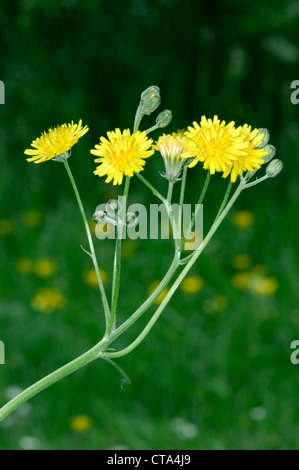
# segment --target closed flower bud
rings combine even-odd
[[[283,164],[281,160],[277,159],[273,159],[269,164],[266,169],[266,175],[269,177],[275,177],[281,172],[283,168]]]
[[[138,217],[132,212],[128,212],[126,215],[125,220],[127,227],[132,227],[136,225],[138,221]]]
[[[158,86],[150,86],[142,92],[141,97],[141,101],[142,101],[146,99],[150,96],[156,95],[160,95],[160,90]]]
[[[160,128],[164,128],[165,127],[171,122],[172,118],[172,112],[169,110],[165,110],[159,114],[156,119],[156,123]]]
[[[276,153],[276,149],[273,145],[267,144],[266,146],[265,144],[264,150],[268,152],[268,154],[267,155],[263,157],[265,163],[267,163],[271,161],[275,155]]]
[[[255,148],[260,149],[264,148],[264,146],[268,144],[270,136],[268,129],[264,128],[260,128],[258,133],[257,133],[256,137],[261,134],[263,134],[263,136],[262,141],[260,145]]]
[[[106,210],[109,217],[116,218],[119,213],[121,209],[121,204],[118,200],[114,200],[112,199],[108,201],[105,207]]]
[[[141,94],[140,111],[140,113],[144,115],[144,114],[149,115],[157,109],[161,103],[160,90],[157,86],[154,86],[150,87]]]
[[[104,223],[106,219],[106,215],[107,215],[105,211],[99,210],[94,213],[92,219],[93,217],[93,221],[97,224],[101,224]]]

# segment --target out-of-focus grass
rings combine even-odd
[[[45,391],[4,421],[0,429],[1,448],[36,447],[50,449],[102,449],[122,446],[133,449],[252,448],[296,448],[299,410],[294,392],[298,383],[297,368],[290,363],[290,342],[295,338],[298,325],[298,315],[293,288],[297,273],[292,247],[280,246],[278,235],[266,237],[264,232],[276,233],[275,219],[281,220],[284,215],[273,210],[272,201],[267,199],[263,208],[255,212],[255,221],[249,228],[241,230],[234,226],[229,216],[205,253],[190,274],[202,276],[204,286],[200,292],[190,294],[179,290],[144,343],[130,355],[118,361],[131,378],[132,384],[120,390],[121,376],[106,363],[98,361]],[[23,388],[81,353],[95,343],[103,332],[103,315],[97,290],[84,284],[83,275],[90,266],[90,260],[78,246],[86,240],[78,212],[70,192],[57,207],[42,211],[42,224],[32,228],[23,227],[24,207],[11,215],[14,226],[12,233],[1,238],[2,252],[6,254],[1,265],[1,288],[0,321],[1,335],[6,344],[6,365],[1,367],[0,395],[2,404],[13,386]],[[133,311],[145,297],[151,281],[161,278],[171,258],[172,245],[166,241],[148,241],[126,242],[120,305],[121,320]],[[279,289],[270,296],[262,296],[248,290],[240,291],[232,286],[231,279],[238,271],[231,264],[231,256],[239,253],[250,254],[252,266],[263,264],[271,277],[278,279]],[[67,300],[66,306],[47,315],[32,309],[30,302],[39,286],[59,288]],[[17,261],[24,257],[34,259],[51,258],[57,263],[58,273],[43,280],[35,274],[22,274],[17,271]],[[113,242],[95,240],[102,266],[108,274],[107,289],[111,278],[110,266],[113,256]],[[82,434],[70,429],[70,418],[82,414],[92,417],[92,426]],[[140,321],[118,343],[119,347],[126,345],[139,331],[144,321]],[[236,209],[242,209],[247,198],[253,193],[257,201],[259,195],[249,190],[237,204]],[[217,176],[210,187],[211,196],[215,185],[225,186]],[[57,165],[58,176],[63,182],[62,166]],[[138,192],[133,190],[131,200],[139,197]],[[227,299],[218,304],[219,297]],[[135,179],[132,186],[139,186]]]

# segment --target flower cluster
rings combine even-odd
[[[224,178],[230,175],[232,183],[236,181],[237,177],[242,175],[246,171],[252,172],[260,167],[265,162],[264,158],[269,152],[263,148],[269,142],[263,140],[264,134],[257,129],[251,130],[251,126],[245,125],[236,128],[233,121],[228,124],[224,121],[220,121],[216,115],[212,120],[202,116],[200,126],[197,122],[193,122],[193,126],[188,127],[186,134],[186,149],[182,156],[185,158],[193,158],[188,167],[193,167],[199,162],[203,162],[203,168],[209,170],[211,174],[218,172],[222,172]]]
[[[238,176],[242,176],[244,172],[253,173],[274,156],[275,150],[273,146],[268,145],[269,133],[266,129],[253,129],[247,124],[237,127],[233,121],[227,124],[216,116],[212,119],[202,116],[200,124],[194,121],[193,126],[189,126],[186,132],[182,131],[175,133],[161,135],[155,143],[148,136],[146,131],[138,131],[131,133],[129,129],[122,131],[118,128],[113,131],[107,132],[107,138],[101,136],[100,141],[90,152],[97,157],[94,161],[99,164],[93,174],[100,176],[107,176],[106,180],[107,184],[112,181],[114,185],[122,184],[124,176],[131,177],[144,169],[145,161],[158,150],[164,160],[165,172],[161,175],[172,182],[178,182],[184,163],[191,168],[202,162],[203,168],[213,174],[220,171],[225,179],[230,175],[231,182],[235,182]],[[32,156],[27,160],[39,163],[52,159],[59,161],[63,161],[68,158],[70,149],[88,130],[88,126],[82,127],[81,119],[78,124],[63,124],[43,133],[41,137],[32,142],[33,149],[25,149],[25,154]],[[280,165],[280,161],[275,161],[276,166]],[[171,112],[167,110],[168,119]]]

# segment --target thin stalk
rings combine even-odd
[[[126,205],[127,199],[130,183],[130,177],[127,176],[125,182],[124,190],[123,195],[124,202],[121,208],[120,215],[120,222],[118,223],[116,232],[117,234],[115,247],[114,264],[112,284],[112,293],[111,308],[111,312],[107,334],[109,335],[115,327],[116,321],[116,313],[118,302],[120,281],[121,269],[121,249],[122,237],[124,226],[124,220],[126,212]]]
[[[140,173],[136,173],[136,176],[152,191],[154,195],[160,199],[164,204],[165,202],[165,198],[149,183]]]
[[[78,189],[73,176],[67,160],[64,160],[63,162],[71,183],[75,194],[76,198],[81,214],[85,228],[89,244],[90,250],[90,254],[95,269],[102,301],[105,313],[106,327],[108,326],[110,315],[110,310],[102,279],[100,272],[92,238],[90,230],[85,212]]]
[[[216,216],[216,219],[220,215],[226,204],[230,194],[232,187],[233,184],[230,179],[227,187],[226,192],[225,194],[222,202],[218,212]]]
[[[241,182],[235,192],[231,199],[219,217],[214,222],[205,238],[197,250],[193,253],[188,263],[179,275],[160,305],[146,326],[137,338],[127,347],[120,351],[106,353],[108,357],[113,358],[121,357],[129,353],[139,345],[147,335],[156,322],[167,305],[180,284],[192,267],[210,240],[213,236],[223,220],[235,202],[245,186],[245,182]]]
[[[72,361],[66,364],[40,380],[26,389],[11,400],[4,406],[0,410],[0,422],[21,405],[48,387],[93,361],[98,358],[101,351],[105,350],[109,343],[108,339],[104,338],[92,348]]]
[[[175,273],[179,265],[179,258],[177,254],[176,254],[168,270],[160,283],[155,290],[137,310],[123,323],[113,332],[113,341],[118,337],[138,320],[147,309],[152,306],[155,301],[169,283],[171,279]],[[107,353],[108,357],[109,355],[111,353]]]
[[[180,212],[182,218],[183,209],[183,206],[185,194],[186,179],[187,175],[188,166],[185,164],[183,168],[183,173],[181,182],[180,195],[180,203],[179,201],[180,208]]]
[[[193,214],[192,219],[188,227],[187,232],[182,243],[181,242],[180,251],[182,251],[185,245],[185,244],[189,237],[193,228],[198,212],[203,201],[208,188],[211,176],[210,172],[208,171],[203,188],[202,189],[196,208]]]

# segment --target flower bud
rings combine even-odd
[[[172,118],[172,112],[169,110],[164,110],[163,112],[159,113],[159,114],[156,119],[156,123],[160,128],[164,128],[165,127],[171,122]]]
[[[255,148],[260,149],[264,148],[264,146],[268,144],[270,136],[268,129],[264,128],[260,128],[258,133],[257,133],[256,137],[261,134],[263,134],[262,141],[260,145]]]
[[[273,145],[267,144],[266,146],[265,144],[264,150],[268,152],[268,154],[263,157],[264,161],[264,163],[266,163],[270,162],[275,155],[276,153],[276,149]]]
[[[100,224],[104,223],[106,219],[106,215],[107,215],[105,211],[99,210],[94,213],[92,218],[93,220],[96,224]]]
[[[283,169],[283,165],[282,161],[278,159],[273,159],[268,165],[266,169],[266,175],[269,177],[274,177],[278,175],[282,170]]]
[[[160,90],[157,86],[152,86],[147,89],[141,94],[140,109],[140,113],[144,115],[144,114],[149,115],[157,109],[161,103]]]
[[[135,213],[131,212],[127,212],[125,219],[125,224],[126,222],[127,227],[131,227],[135,226],[138,222],[138,218]]]
[[[160,95],[160,90],[158,86],[150,86],[142,92],[141,97],[141,101],[142,101],[150,96],[155,95],[153,94]]]
[[[112,199],[110,199],[107,203],[105,207],[106,210],[109,217],[116,218],[119,213],[120,213],[121,209],[121,204],[118,200]]]

